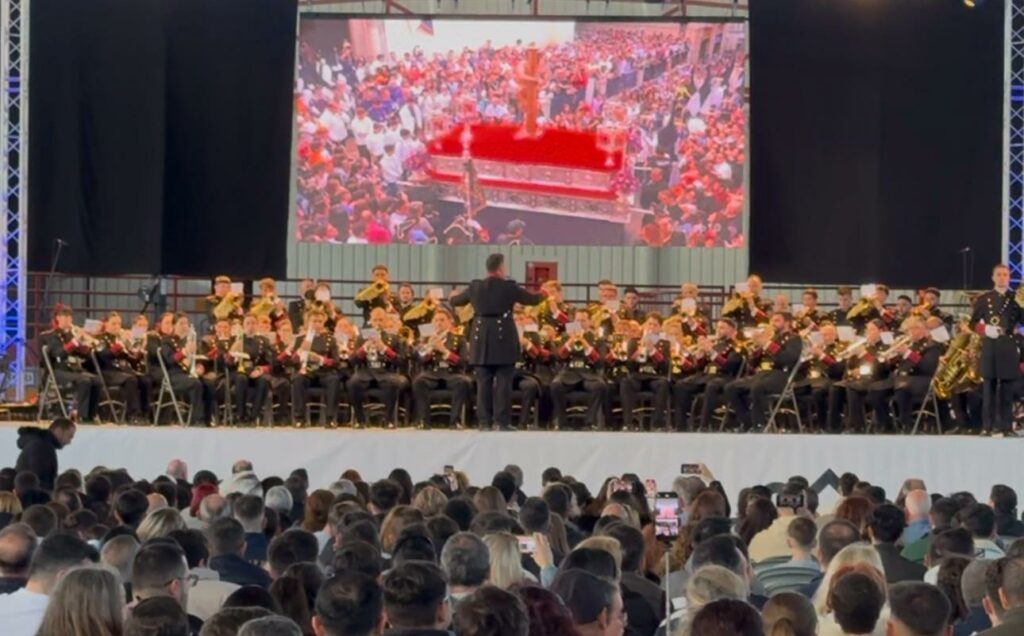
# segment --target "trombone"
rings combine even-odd
[[[356,294],[353,301],[360,302],[370,302],[386,292],[389,287],[388,283],[382,280],[377,280]]]

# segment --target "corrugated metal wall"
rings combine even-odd
[[[523,279],[527,261],[557,261],[559,278],[565,283],[593,283],[603,277],[620,283],[641,285],[674,284],[689,280],[708,285],[728,285],[746,277],[749,257],[746,248],[693,248],[595,247],[566,245],[562,246],[538,246],[501,249],[509,257],[509,271],[512,278]],[[494,246],[414,246],[404,245],[370,246],[326,245],[288,241],[288,274],[290,278],[367,279],[374,264],[385,263],[391,271],[393,280],[423,280],[466,281],[481,273],[486,255],[496,250]],[[540,19],[546,16],[629,17],[659,17],[670,11],[679,12],[679,4],[671,2],[609,2],[578,0],[535,0],[540,2]],[[400,4],[407,10],[421,14],[530,16],[535,8],[524,0],[460,0],[411,0]],[[299,2],[302,12],[383,14],[387,11],[386,2]],[[746,4],[711,1],[685,7],[687,18],[712,17],[746,17]],[[398,16],[405,12],[393,5],[390,15]],[[744,210],[744,226],[749,229],[748,212]],[[294,236],[294,226],[290,225],[290,235]]]

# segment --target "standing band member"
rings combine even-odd
[[[993,268],[992,278],[995,288],[984,293],[975,299],[971,320],[972,327],[983,336],[980,365],[980,373],[983,379],[983,405],[982,409],[983,435],[1002,436],[1012,430],[1012,383],[1020,377],[1018,352],[1012,336],[1016,327],[1022,320],[1022,310],[1009,286],[1010,272],[1006,265],[1000,264]]]
[[[501,430],[514,430],[511,425],[511,393],[516,364],[521,354],[517,328],[513,316],[514,304],[535,305],[543,301],[544,295],[531,293],[511,280],[505,279],[505,264],[503,254],[492,254],[486,260],[487,278],[474,280],[465,290],[451,297],[451,304],[456,307],[472,304],[475,316],[469,329],[469,364],[475,367],[477,386],[477,410],[481,430],[488,430],[495,420]]]

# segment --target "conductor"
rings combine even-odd
[[[544,295],[529,292],[514,281],[505,278],[504,255],[492,253],[486,260],[487,278],[473,280],[467,288],[451,297],[451,304],[456,307],[471,304],[474,310],[474,317],[469,329],[469,364],[474,366],[477,385],[477,407],[480,430],[490,430],[493,421],[497,423],[499,430],[508,431],[515,430],[511,425],[510,403],[516,361],[520,358],[519,336],[513,317],[514,304],[535,305],[544,300]]]

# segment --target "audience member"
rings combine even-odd
[[[98,562],[99,556],[96,550],[76,537],[64,534],[56,534],[41,541],[36,549],[31,562],[25,586],[12,593],[0,595],[0,623],[3,627],[3,636],[33,636],[39,628],[56,585],[71,569]]]
[[[818,632],[818,619],[813,606],[807,598],[800,594],[791,592],[782,592],[771,597],[765,605],[762,611],[762,616],[764,631],[768,636],[816,636]]]
[[[381,633],[385,623],[383,595],[380,586],[374,578],[357,572],[342,572],[324,582],[317,594],[312,621],[313,630],[316,636],[368,636]]]
[[[35,534],[30,527],[22,523],[14,523],[0,530],[0,594],[8,594],[24,588],[28,580],[30,567],[38,542]]]
[[[135,557],[141,547],[139,543],[132,535],[119,535],[104,543],[100,551],[100,562],[118,573],[128,598],[131,598],[132,569]]]
[[[178,602],[168,597],[152,597],[139,602],[130,609],[124,623],[124,636],[189,636],[190,632],[188,617]]]
[[[528,615],[521,599],[513,593],[490,585],[479,588],[461,601],[454,615],[452,625],[457,636],[528,636],[530,628]]]
[[[405,630],[420,630],[416,633],[431,633],[422,630],[443,630],[450,622],[446,583],[441,569],[432,563],[410,561],[396,566],[384,574],[381,582],[386,620],[392,629]]]
[[[179,544],[185,555],[192,587],[188,596],[187,612],[203,621],[207,619],[222,607],[227,597],[239,588],[237,584],[221,580],[218,572],[208,567],[209,549],[205,535],[197,529],[172,531],[168,536]]]
[[[263,500],[257,495],[243,495],[233,506],[233,516],[242,526],[245,533],[244,538],[246,546],[243,558],[250,562],[261,562],[266,561],[269,542],[263,531],[264,521],[265,521]]]
[[[571,569],[559,573],[551,587],[551,591],[560,597],[571,612],[577,632],[582,636],[620,636],[624,633],[626,621],[621,594],[617,586],[610,581],[579,569]]]
[[[954,624],[954,636],[970,636],[975,633],[983,631],[992,626],[984,605],[986,594],[986,571],[992,562],[984,559],[973,559],[965,568],[961,578],[961,589],[964,601],[968,611],[967,617],[959,623]]]
[[[860,541],[861,537],[859,529],[847,520],[837,519],[825,524],[821,529],[818,536],[817,557],[823,571],[810,581],[800,592],[809,599],[814,599],[833,559],[845,548]]]
[[[209,530],[212,556],[209,561],[209,567],[217,572],[221,580],[240,585],[257,585],[268,589],[273,578],[265,570],[243,559],[245,552],[245,531],[241,524],[233,518],[222,518],[214,521]]]
[[[869,536],[882,561],[887,582],[891,584],[903,581],[922,581],[926,570],[923,566],[902,557],[896,544],[902,535],[906,526],[904,513],[893,504],[883,504],[872,509],[868,516],[867,523]]]
[[[764,636],[761,617],[756,609],[746,602],[732,599],[722,599],[708,604],[701,608],[694,617],[691,628],[694,635],[707,636]]]
[[[910,546],[930,534],[931,530],[930,516],[931,504],[931,498],[924,489],[915,489],[907,492],[903,502],[907,524],[900,541],[901,546]]]
[[[58,466],[57,451],[71,443],[75,435],[77,426],[70,420],[65,418],[57,418],[45,429],[34,426],[20,427],[17,432],[18,436],[17,445],[20,451],[15,464],[15,469],[20,472],[30,472],[38,478],[39,486],[48,492],[52,490],[59,471]]]
[[[467,532],[460,532],[450,538],[441,553],[441,566],[447,578],[450,603],[456,609],[459,602],[484,584],[490,576],[490,557],[487,545],[477,535]]]
[[[57,584],[36,635],[41,636],[121,636],[123,632],[124,592],[116,573],[100,567],[80,567],[68,571]]]
[[[995,542],[996,536],[996,519],[994,510],[985,504],[974,504],[961,510],[958,515],[961,526],[970,532],[974,543],[974,552],[977,557],[988,559],[997,559],[1004,556],[1004,550]]]
[[[237,632],[237,636],[303,636],[305,632],[292,620],[282,616],[267,616],[250,620],[243,624]]]
[[[999,605],[999,610],[991,602],[986,609],[994,609],[989,614],[993,627],[981,633],[980,636],[1015,636],[1024,633],[1024,558],[1015,558],[1011,559],[1003,559],[993,563],[999,565],[995,568],[999,575],[998,582],[997,601]]]
[[[235,607],[220,610],[204,623],[198,636],[236,636],[243,625],[252,620],[272,616],[271,612],[263,608],[257,607]]]
[[[886,602],[885,591],[874,576],[856,571],[852,571],[837,577],[828,595],[828,604],[836,624],[840,627],[842,636],[874,635]],[[823,635],[828,633],[823,630]]]
[[[905,582],[893,585],[889,592],[889,606],[890,614],[886,634],[890,636],[947,636],[950,632],[950,616],[951,610],[949,601],[940,589],[935,586],[920,582]]]
[[[996,535],[1000,537],[1010,537],[1015,538],[1024,537],[1024,523],[1017,516],[1018,497],[1014,489],[1005,485],[999,484],[992,487],[989,498],[989,504],[995,515]]]

